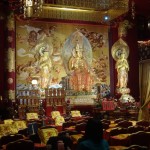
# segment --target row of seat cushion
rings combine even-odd
[[[17,120],[15,121],[11,119],[7,119],[9,120],[4,120],[4,124],[1,124],[0,127],[0,137],[11,134],[15,134],[18,133],[19,130],[24,129],[29,129],[27,130],[32,129],[33,131],[33,123],[34,122],[30,123],[22,120]],[[37,127],[38,131],[37,130],[33,132],[34,134],[38,133],[41,141],[42,143],[46,144],[48,139],[51,137],[56,136],[58,136],[58,130],[55,128],[40,128],[38,129]],[[52,119],[56,120],[55,121],[55,125],[58,126],[62,126],[65,121],[63,115],[62,117],[59,111],[53,111],[51,114]],[[36,113],[27,113],[27,118],[28,120],[26,121],[33,120],[38,120],[38,114]],[[75,110],[71,112],[73,118],[74,117],[81,117],[80,111],[76,110]],[[30,125],[31,123],[31,128],[30,129]]]
[[[38,133],[42,143],[46,144],[48,140],[50,137],[54,137],[58,136],[58,130],[56,128],[52,128],[48,127],[50,128],[40,128],[38,129]],[[57,126],[63,126],[64,123],[65,125],[65,120],[63,116],[61,115],[59,111],[52,111],[51,114],[52,119],[54,119],[56,127]],[[80,111],[76,110],[72,110],[74,111],[71,111],[71,116],[74,117],[81,117],[81,115]]]
[[[140,121],[136,121],[135,124],[136,125],[146,127],[150,126],[150,122],[145,120],[138,120]],[[124,124],[129,124],[125,122],[127,122],[131,122],[123,119],[124,118],[119,118],[115,120],[115,123],[119,124],[120,122],[124,122],[126,123]],[[131,125],[131,124],[130,123],[130,125]]]
[[[138,131],[138,132],[130,134],[128,138],[129,138],[129,145],[133,145],[134,144],[138,145],[145,146],[149,147],[150,150],[150,132],[140,131]]]
[[[0,146],[8,144],[9,142],[13,142],[17,140],[25,138],[22,136],[24,135],[18,134],[8,134],[10,135],[2,136],[0,139]]]
[[[13,142],[11,142],[6,145],[6,150],[35,150],[34,143],[32,141],[28,140],[21,139]]]
[[[54,119],[55,125],[58,126],[62,126],[65,121],[65,118],[61,115],[59,111],[52,111],[51,114],[52,119]],[[76,110],[72,110],[74,111],[71,111],[71,117],[81,117],[81,115],[80,111]]]
[[[40,138],[42,143],[46,144],[48,140],[50,137],[54,137],[58,136],[58,130],[56,128],[52,127],[47,127],[49,128],[39,128],[38,130],[38,134]]]
[[[121,145],[122,146],[126,146],[135,145],[146,146],[150,148],[150,133],[148,132],[143,131],[139,131],[134,133],[128,134],[119,134],[115,136],[111,136],[110,139],[109,143],[112,147],[113,144],[113,146],[117,146]]]
[[[144,131],[147,132],[149,131],[144,128],[145,127],[139,126],[130,126],[126,128],[119,127],[113,128],[114,129],[110,130],[109,135],[112,136],[120,134],[130,134],[135,133],[140,131]]]
[[[55,121],[55,124],[58,125],[62,125],[63,122],[64,124],[65,119],[64,118],[60,113],[59,111],[52,111],[51,114],[52,119],[56,120]],[[32,120],[38,120],[38,118],[39,120],[38,113],[26,113],[26,117],[27,121]],[[81,117],[81,115],[80,111],[76,110],[72,110],[74,111],[71,111],[71,116],[74,117]],[[4,124],[12,124],[13,122],[13,120],[11,119],[6,119],[8,120],[4,120]]]
[[[0,137],[10,134],[14,134],[18,133],[19,130],[22,130],[27,128],[26,122],[22,120],[19,120],[11,122],[11,124],[8,123],[8,122],[5,124],[0,124]]]

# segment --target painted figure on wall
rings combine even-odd
[[[16,65],[17,75],[17,81],[16,81],[18,90],[19,89],[26,88],[30,87],[31,82],[33,78],[37,78],[38,80],[39,87],[44,88],[46,88],[52,84],[60,83],[59,82],[61,76],[62,76],[60,72],[64,72],[62,74],[66,75],[64,68],[63,70],[61,55],[61,51],[62,43],[63,39],[60,39],[60,35],[56,32],[56,26],[52,25],[47,25],[35,26],[23,24],[19,24],[18,28],[17,29],[17,61]],[[27,44],[22,44],[25,43]],[[55,80],[58,79],[57,81]]]
[[[41,47],[39,51],[40,56],[39,61],[40,74],[41,80],[41,88],[47,88],[50,83],[51,70],[52,64],[49,51],[45,48],[47,47]]]
[[[97,60],[100,55],[101,47],[107,56],[108,47],[108,43],[104,42],[99,48],[100,40],[96,40],[98,37],[98,33],[103,35],[104,39],[107,39],[107,34],[108,28],[106,27],[92,26],[73,24],[75,25],[66,24],[48,23],[44,24],[40,21],[38,24],[34,23],[28,23],[16,21],[16,36],[17,40],[16,45],[16,79],[17,89],[28,88],[30,85],[33,77],[39,77],[39,83],[42,88],[47,87],[47,83],[52,85],[60,82],[62,77],[65,77],[73,74],[75,75],[74,69],[77,68],[87,67],[88,69],[79,73],[83,80],[83,74],[87,75],[87,81],[91,79],[88,76],[93,76],[94,72],[91,70],[94,65],[93,60]],[[43,55],[48,55],[48,52],[44,52],[44,50],[40,53],[40,47],[47,47],[47,50],[49,50],[51,63],[43,63],[46,56]],[[74,60],[76,59],[78,63],[72,62],[72,66],[70,61],[74,54]],[[79,52],[75,47],[82,48]],[[82,33],[82,29],[85,29],[86,33]],[[107,82],[109,85],[109,78],[107,78]],[[109,66],[105,69],[109,71]],[[46,78],[49,74],[51,78]],[[78,75],[79,70],[75,71]],[[91,84],[89,81],[85,84]],[[52,67],[49,66],[52,62]],[[98,76],[100,76],[97,74],[94,76]],[[96,32],[97,34],[92,34]],[[93,46],[95,47],[93,51]],[[96,77],[95,77],[94,82],[95,82]],[[93,35],[97,35],[97,37]],[[47,79],[51,79],[48,81]],[[96,81],[96,83],[100,81]]]
[[[118,77],[117,87],[122,88],[126,88],[127,86],[128,80],[128,76],[129,66],[128,62],[126,58],[126,54],[124,53],[125,52],[121,53],[120,57],[116,62],[116,66]]]

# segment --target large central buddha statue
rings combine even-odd
[[[72,70],[80,69],[81,70],[85,68],[87,68],[86,60],[84,59],[83,54],[83,49],[79,47],[79,45],[77,42],[76,46],[72,51],[72,56],[69,62],[69,69]]]
[[[71,89],[75,90],[76,91],[91,91],[92,86],[93,82],[93,79],[92,78],[89,70],[88,67],[86,60],[83,55],[83,48],[77,43],[75,47],[72,51],[72,55],[69,61],[69,69],[71,73],[70,78],[70,83],[69,81]]]

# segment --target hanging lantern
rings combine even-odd
[[[33,0],[26,0],[26,5],[25,3],[26,7],[32,7],[33,5]]]

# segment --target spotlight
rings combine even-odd
[[[107,15],[104,16],[104,21],[107,21],[111,18]]]

